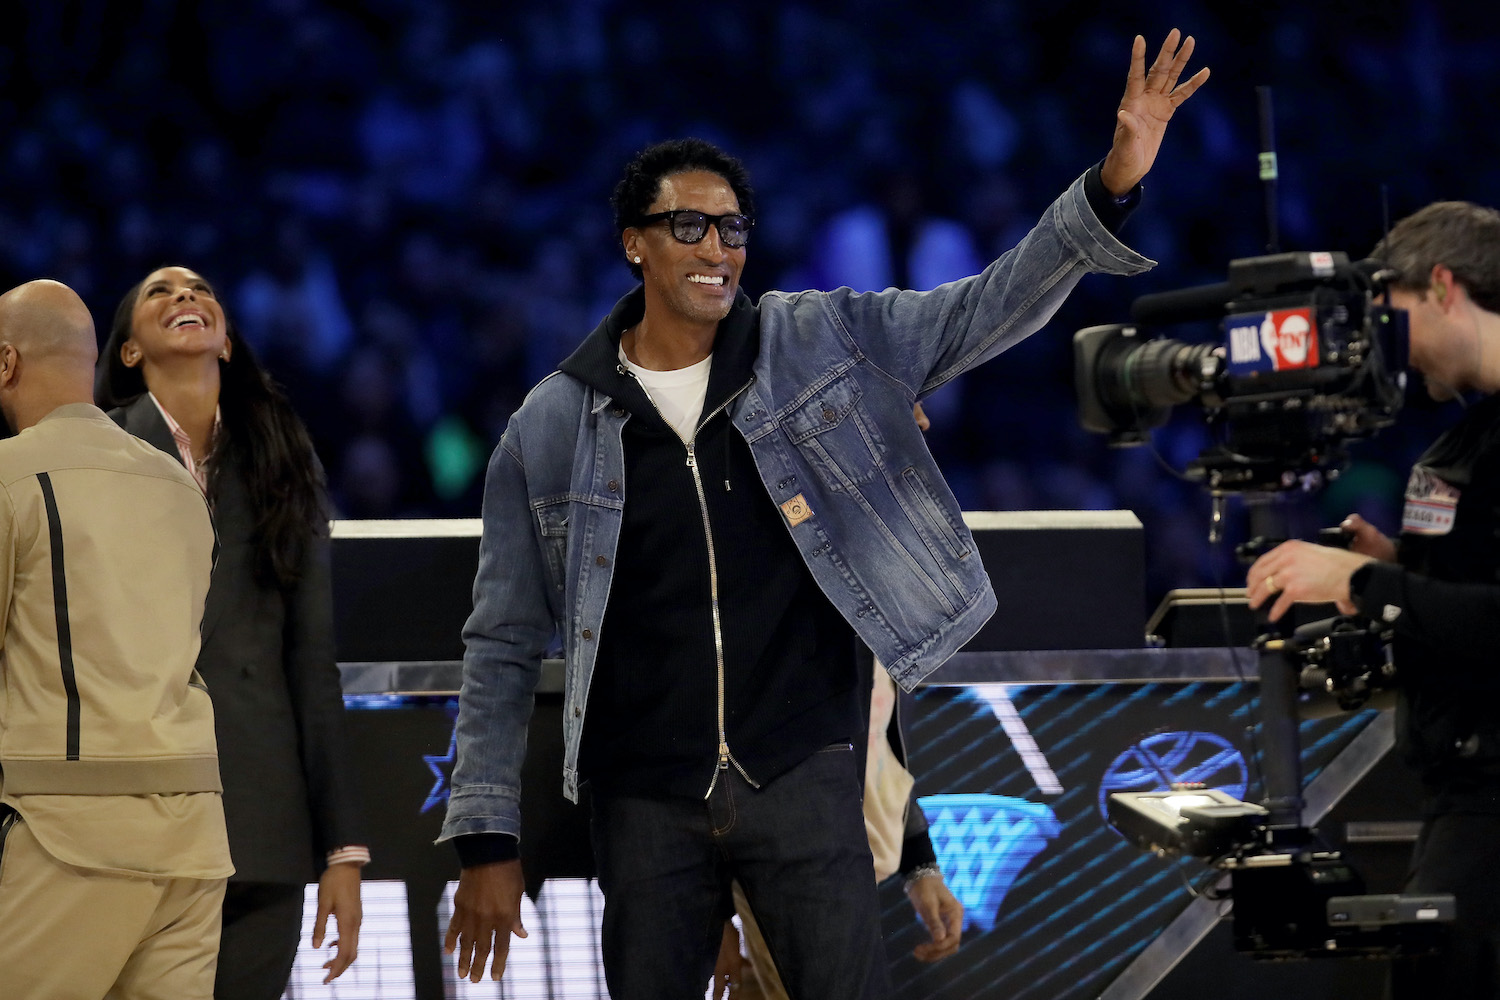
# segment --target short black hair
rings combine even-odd
[[[1490,312],[1500,312],[1500,211],[1469,202],[1444,201],[1432,203],[1398,222],[1372,252],[1372,256],[1401,273],[1394,286],[1425,296],[1434,266],[1447,266],[1475,304]]]
[[[740,161],[706,140],[695,138],[683,138],[660,142],[643,149],[626,165],[623,176],[615,187],[611,201],[617,239],[628,228],[637,224],[658,196],[662,180],[675,174],[700,170],[716,174],[724,179],[736,196],[741,214],[754,218],[754,197],[747,170]],[[639,265],[626,261],[635,278],[642,277]]]

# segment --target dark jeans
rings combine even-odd
[[[1425,822],[1414,855],[1412,872],[1404,891],[1411,893],[1453,893],[1456,906],[1456,919],[1450,943],[1436,955],[1392,962],[1392,995],[1399,1000],[1426,998],[1493,1000],[1500,998],[1500,815],[1470,814],[1445,814]]]
[[[866,1000],[890,996],[891,986],[880,926],[872,860],[863,821],[854,751],[841,747],[819,751],[759,790],[752,787],[732,768],[722,772],[708,800],[650,799],[595,794],[592,800],[592,830],[600,884],[606,899],[601,948],[612,1000],[700,1000],[711,976],[724,922],[733,914],[730,880],[739,879],[792,1000]]]
[[[304,886],[275,883],[241,883],[230,881],[226,892],[214,995],[216,1000],[279,1000],[286,988],[299,944],[303,909]]]

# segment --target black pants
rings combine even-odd
[[[215,1000],[279,1000],[285,991],[298,947],[302,921],[304,887],[300,885],[269,883],[241,883],[231,881],[228,885],[223,910],[223,923],[214,992]]]
[[[1500,815],[1455,813],[1440,816],[1425,823],[1414,853],[1412,869],[1405,890],[1410,893],[1453,893],[1456,906],[1456,921],[1450,943],[1438,954],[1392,963],[1392,996],[1397,1000],[1440,997],[1446,1000],[1500,1000]]]
[[[733,913],[730,880],[738,878],[793,1000],[882,1000],[892,995],[872,862],[861,809],[854,752],[846,746],[818,752],[760,789],[752,788],[733,767],[721,772],[709,799],[649,799],[593,794],[592,827],[601,888],[605,896],[602,954],[610,995],[617,1000],[690,1000],[703,997],[719,949],[724,922]]]

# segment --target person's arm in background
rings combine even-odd
[[[1405,570],[1396,565],[1373,562],[1353,572],[1350,583],[1354,604],[1362,614],[1379,621],[1386,620],[1387,608],[1397,612],[1393,622],[1396,633],[1418,640],[1434,648],[1459,653],[1470,653],[1478,649],[1500,649],[1500,584],[1460,583],[1438,580]]]
[[[1295,603],[1334,603],[1342,614],[1359,614],[1391,625],[1398,634],[1456,654],[1455,662],[1465,662],[1475,649],[1500,648],[1500,583],[1446,582],[1407,570],[1395,563],[1396,545],[1366,523],[1351,517],[1344,525],[1354,536],[1350,551],[1297,540],[1286,541],[1256,561],[1247,573],[1247,595],[1252,609],[1272,600],[1271,619],[1277,620]],[[1500,526],[1500,511],[1493,511],[1492,522]]]
[[[916,946],[912,955],[922,962],[934,962],[955,954],[960,945],[964,911],[962,904],[951,892],[938,865],[928,829],[928,824],[913,790],[908,809],[899,870],[905,892],[917,915],[929,932],[931,939]]]
[[[362,917],[360,868],[369,860],[347,739],[341,683],[334,649],[330,545],[326,524],[318,526],[305,549],[298,581],[285,596],[286,616],[282,658],[299,730],[302,768],[307,787],[316,849],[324,866],[319,878],[318,901],[312,944],[322,948],[330,915],[337,925],[336,953],[325,965],[327,982],[341,975],[356,958]]]
[[[955,954],[961,942],[963,906],[947,886],[933,847],[926,818],[913,785],[907,805],[898,872],[903,879],[903,886],[919,918],[929,930],[931,940],[918,945],[912,953],[919,961],[932,962]],[[893,692],[895,700],[891,721],[886,730],[887,741],[904,769],[906,763],[905,741],[900,719],[915,705],[912,695]],[[925,434],[932,424],[919,401],[913,405],[913,418],[918,428]]]
[[[457,954],[457,974],[478,983],[492,955],[492,979],[503,976],[511,936],[528,937],[519,915],[524,882],[519,855],[521,769],[542,657],[555,632],[555,618],[548,592],[548,576],[537,517],[529,502],[519,421],[513,418],[490,460],[485,479],[479,561],[473,591],[474,609],[464,627],[465,653],[459,712],[455,731],[458,751],[446,819],[439,840],[453,840],[463,866],[444,945],[447,954]]]

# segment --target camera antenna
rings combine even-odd
[[[1271,254],[1280,252],[1277,201],[1278,166],[1274,130],[1274,118],[1271,87],[1262,85],[1255,88],[1258,111],[1260,144],[1259,161],[1259,176],[1262,183],[1267,229],[1266,253]]]

